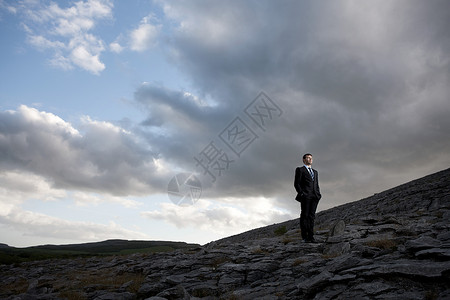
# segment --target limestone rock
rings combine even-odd
[[[345,222],[342,220],[340,220],[335,223],[330,232],[330,236],[332,237],[334,236],[338,236],[343,234],[345,230]]]
[[[336,244],[332,244],[328,247],[326,249],[324,253],[326,255],[333,257],[339,256],[343,254],[348,253],[350,250],[350,243],[348,242],[343,242]]]

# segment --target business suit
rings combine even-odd
[[[300,225],[302,237],[304,240],[309,242],[314,241],[314,224],[315,214],[321,195],[318,180],[318,172],[313,169],[314,179],[311,175],[306,167],[307,166],[296,167],[295,173],[294,186],[297,192],[297,195],[295,199],[301,203]]]

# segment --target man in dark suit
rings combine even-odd
[[[321,195],[318,180],[318,172],[311,167],[313,159],[311,154],[308,153],[303,156],[303,161],[304,165],[296,168],[295,175],[294,186],[297,192],[297,195],[295,199],[301,203],[300,225],[302,237],[304,242],[315,242],[314,235],[314,223],[315,215],[319,200],[321,199]]]

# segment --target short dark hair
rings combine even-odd
[[[312,158],[312,154],[308,153],[307,153],[303,155],[303,160],[306,159],[307,156],[311,156]]]

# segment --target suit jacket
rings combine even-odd
[[[297,192],[296,200],[300,202],[303,199],[314,199],[321,200],[321,195],[320,190],[318,182],[318,172],[313,169],[314,176],[314,180],[312,179],[310,174],[306,167],[302,166],[296,168],[295,173],[294,186]]]

